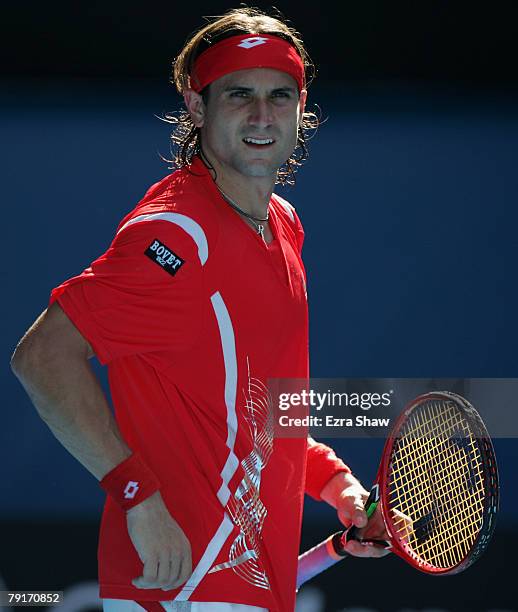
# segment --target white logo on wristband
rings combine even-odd
[[[133,499],[135,496],[139,488],[139,483],[134,481],[129,481],[126,486],[124,492],[124,497],[127,499]]]

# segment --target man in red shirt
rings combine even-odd
[[[275,378],[308,379],[308,332],[305,272],[300,258],[304,232],[294,207],[272,192],[276,182],[289,182],[300,159],[293,152],[304,145],[306,88],[309,59],[297,34],[282,22],[251,9],[237,9],[208,24],[189,41],[175,62],[174,79],[188,110],[179,120],[174,138],[179,141],[178,170],[150,188],[139,204],[121,221],[110,248],[79,275],[52,290],[50,304],[21,341],[13,358],[13,367],[44,420],[64,446],[98,479],[108,494],[102,521],[99,548],[100,589],[107,610],[183,608],[190,602],[198,610],[293,610],[304,491],[335,506],[343,523],[363,527],[368,522],[362,506],[367,493],[330,448],[311,440],[274,438],[272,404],[266,381]],[[94,355],[107,366],[115,418],[87,361]],[[361,556],[381,556],[385,552],[350,541],[349,552]],[[384,536],[378,521],[376,537]]]

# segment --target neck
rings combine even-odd
[[[220,190],[234,201],[240,208],[254,217],[263,218],[267,216],[268,207],[275,183],[275,177],[253,177],[245,176],[237,172],[233,169],[220,163],[216,160],[211,159],[202,151],[201,156],[206,165],[210,168],[216,184]]]

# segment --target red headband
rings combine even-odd
[[[240,70],[255,68],[271,68],[287,73],[293,77],[297,83],[300,92],[304,87],[305,82],[303,61],[294,47],[288,42],[280,37],[266,34],[256,35],[245,34],[227,38],[213,45],[203,52],[195,61],[190,80],[191,88],[198,93],[215,80],[229,73]]]

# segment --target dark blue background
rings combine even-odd
[[[516,376],[517,327],[516,256],[518,113],[510,98],[480,93],[472,96],[446,88],[368,85],[363,88],[344,85],[337,89],[316,88],[311,96],[328,118],[311,142],[311,159],[300,172],[295,186],[284,193],[296,206],[307,231],[304,255],[309,277],[312,376],[325,377],[497,377]],[[95,481],[63,450],[41,422],[8,366],[9,356],[20,336],[46,305],[50,288],[80,271],[106,248],[121,217],[135,205],[149,185],[168,172],[158,153],[167,156],[169,127],[154,116],[178,106],[178,98],[169,91],[81,83],[66,88],[48,87],[46,91],[19,89],[21,104],[5,104],[1,118],[4,220],[3,257],[4,316],[0,319],[5,357],[2,371],[5,416],[1,433],[4,495],[0,509],[1,517],[97,517],[102,498]],[[501,520],[516,525],[516,496],[512,483],[518,452],[516,440],[496,441],[504,489]],[[379,450],[377,442],[335,441],[342,455],[368,484],[375,474]]]
[[[309,96],[329,118],[311,143],[311,160],[300,172],[296,188],[283,194],[295,204],[307,230],[305,257],[309,277],[312,376],[317,377],[517,377],[516,229],[518,124],[518,5],[510,0],[470,3],[442,0],[303,3],[281,0],[275,3],[300,30],[319,71]],[[96,543],[102,496],[96,481],[52,438],[9,369],[9,356],[21,335],[44,308],[51,288],[84,268],[106,248],[121,217],[135,205],[150,184],[169,172],[158,154],[168,155],[168,126],[153,117],[180,105],[168,81],[171,61],[191,32],[202,24],[201,16],[221,14],[232,5],[218,0],[189,3],[126,0],[27,2],[3,4],[0,44],[0,158],[2,209],[2,313],[0,327],[4,357],[0,370],[5,413],[0,430],[0,584],[19,589],[75,589],[96,578]],[[420,574],[392,555],[382,561],[349,560],[322,575],[305,590],[306,612],[367,609],[397,612],[430,608],[459,612],[516,609],[514,552],[518,544],[517,439],[495,439],[501,475],[501,511],[494,539],[484,557],[470,570],[454,578],[434,579]],[[374,477],[383,440],[332,440],[367,486]],[[331,509],[308,500],[302,547],[306,548],[339,526]],[[272,5],[256,0],[259,7],[270,10]]]
[[[446,0],[303,3],[280,0],[276,4],[301,32],[319,71],[309,99],[320,104],[327,119],[312,142],[310,162],[300,171],[297,186],[283,194],[295,204],[308,233],[304,253],[309,278],[312,376],[317,377],[517,377],[516,226],[518,125],[517,4],[506,0],[465,4]],[[220,14],[232,6],[226,1],[183,3],[123,0],[42,3],[29,0],[2,6],[0,105],[0,165],[2,176],[2,313],[0,328],[5,358],[0,367],[4,416],[0,430],[0,577],[10,589],[63,589],[96,578],[96,538],[103,497],[95,480],[53,439],[9,369],[9,356],[21,335],[45,307],[50,289],[83,269],[107,247],[122,216],[134,207],[149,185],[168,172],[158,153],[168,156],[168,126],[153,117],[180,105],[168,82],[171,61],[189,33],[201,25],[201,16]],[[434,607],[452,612],[515,608],[514,555],[518,541],[516,477],[517,439],[495,440],[501,475],[501,511],[494,539],[482,560],[459,577],[434,580],[411,569],[393,555],[381,562],[349,560],[315,580],[314,602],[305,611],[367,609],[399,612]],[[332,440],[367,486],[375,476],[382,440]],[[333,511],[308,500],[303,539],[303,549],[338,527]]]

